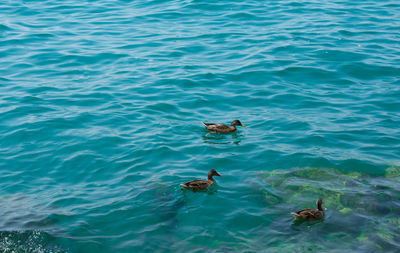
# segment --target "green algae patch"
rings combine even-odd
[[[257,176],[263,187],[261,191],[268,209],[273,210],[279,210],[274,212],[275,218],[268,229],[276,230],[275,234],[283,236],[290,235],[286,239],[282,239],[282,244],[275,247],[295,252],[299,250],[299,240],[313,240],[310,234],[314,233],[316,235],[323,234],[326,240],[322,242],[325,248],[330,246],[342,248],[344,250],[353,249],[357,251],[379,251],[396,248],[400,237],[400,212],[398,205],[400,168],[391,166],[386,171],[385,176],[381,175],[377,176],[359,172],[345,171],[329,168],[295,168],[260,172]],[[305,222],[305,225],[298,225],[290,215],[290,211],[295,211],[305,208],[316,208],[316,201],[319,197],[323,199],[324,219],[317,223]],[[296,225],[287,228],[284,222],[291,221]],[[302,246],[306,246],[302,250],[307,251],[306,241]],[[294,240],[293,243],[287,242],[289,238]]]
[[[388,167],[385,171],[385,177],[388,178],[400,180],[400,166],[390,166],[392,167]]]
[[[274,205],[278,204],[283,200],[277,196],[266,190],[263,190],[262,192],[266,202],[267,203],[270,205]]]
[[[297,168],[290,170],[277,170],[260,173],[259,177],[264,184],[276,192],[280,192],[284,196],[279,196],[273,195],[269,192],[263,192],[267,203],[273,204],[280,200],[291,204],[302,203],[307,199],[307,203],[314,202],[319,196],[323,199],[325,207],[329,209],[342,210],[347,213],[357,206],[352,201],[348,201],[349,197],[353,199],[357,196],[350,190],[352,186],[359,184],[358,180],[368,176],[358,172],[351,172],[345,173],[335,169],[317,168]]]
[[[340,210],[338,211],[343,214],[347,214],[351,212],[352,210],[352,209],[345,207],[347,208],[344,208]]]
[[[388,218],[387,221],[389,224],[400,229],[400,218],[398,217],[391,217],[393,218]]]

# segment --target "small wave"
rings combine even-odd
[[[0,251],[5,252],[29,252],[58,253],[69,252],[69,251],[60,246],[54,241],[57,239],[44,232],[36,231],[0,231]]]

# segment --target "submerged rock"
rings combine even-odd
[[[263,187],[262,193],[269,210],[276,210],[276,221],[271,223],[270,229],[277,230],[275,234],[281,235],[282,244],[277,244],[277,248],[281,247],[287,249],[298,249],[298,243],[282,243],[295,236],[301,238],[302,227],[293,227],[297,232],[292,236],[290,231],[282,225],[282,218],[291,219],[289,215],[290,211],[308,207],[315,208],[315,200],[320,196],[324,201],[323,207],[326,211],[324,220],[320,223],[310,224],[305,227],[314,226],[313,230],[323,232],[326,239],[324,248],[333,243],[338,241],[348,249],[364,251],[391,250],[398,249],[400,238],[399,200],[398,200],[400,177],[400,167],[391,166],[386,171],[385,176],[372,176],[365,173],[346,171],[346,172],[330,168],[298,168],[281,170],[265,171],[259,173],[258,177]]]
[[[385,177],[388,178],[400,180],[400,166],[390,166],[392,167],[388,167],[385,171]]]
[[[298,204],[304,202],[310,203],[315,201],[316,198],[321,197],[324,201],[324,207],[340,210],[346,208],[350,209],[356,206],[354,202],[349,200],[346,196],[347,193],[353,200],[356,196],[349,189],[360,184],[355,180],[364,176],[361,173],[355,172],[344,173],[334,169],[316,168],[297,168],[290,170],[276,170],[268,172],[262,172],[260,175],[261,181],[274,190],[274,192],[280,192],[282,196],[272,196],[268,191],[264,192],[267,202],[273,204],[279,199],[290,204]]]

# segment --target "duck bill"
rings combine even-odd
[[[217,173],[214,175],[221,177],[222,177],[219,173],[215,172]]]
[[[243,124],[241,124],[242,127],[247,127]]]

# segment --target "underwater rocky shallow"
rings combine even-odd
[[[185,226],[185,218],[181,217],[183,207],[191,204],[185,199],[185,195],[202,194],[206,198],[215,194],[223,194],[214,187],[206,191],[195,193],[181,191],[175,187],[171,188],[165,185],[154,185],[149,190],[155,199],[155,203],[151,206],[147,207],[157,222],[162,222],[163,231],[169,234],[167,242],[164,238],[159,241],[148,238],[148,246],[142,245],[137,249],[141,251],[173,252],[185,248],[190,252],[201,252],[205,251],[220,252],[342,252],[348,251],[361,252],[397,252],[400,246],[400,166],[391,166],[379,175],[328,168],[317,168],[309,167],[255,172],[249,190],[262,207],[263,215],[269,218],[263,220],[240,237],[236,234],[232,234],[236,239],[229,241],[226,236],[210,237],[205,234],[203,239],[191,237],[184,239],[187,235],[178,231]],[[72,237],[60,234],[61,229],[57,231],[53,229],[53,234],[35,230],[17,231],[1,231],[0,236],[0,252],[58,252],[81,251],[84,247],[75,247],[80,244]],[[315,208],[315,199],[322,197],[325,216],[322,220],[297,222],[289,212],[307,207]],[[38,223],[57,223],[57,218],[51,215]],[[168,243],[168,247],[157,245],[159,243]],[[1,198],[2,205],[7,204]],[[221,228],[221,232],[228,232]],[[206,240],[207,246],[203,247]],[[87,248],[93,249],[93,245]],[[239,239],[240,243],[234,242]]]
[[[0,252],[82,252],[86,253],[131,252],[295,252],[399,252],[399,230],[400,86],[400,58],[399,35],[400,5],[398,0],[259,1],[159,0],[2,0],[0,8]],[[323,198],[327,217],[316,223],[294,223],[290,212],[314,205],[317,197]],[[195,179],[205,179],[210,168],[222,175],[207,192],[180,191],[180,183]],[[232,134],[208,134],[201,121],[228,124],[237,118],[245,125]]]
[[[286,252],[332,251],[337,252],[353,251],[370,252],[397,252],[400,246],[400,167],[389,167],[383,175],[369,175],[364,173],[321,168],[302,168],[286,170],[278,170],[260,173],[259,177],[261,182],[266,205],[274,218],[271,223],[266,229],[269,229],[274,236],[270,243],[275,246],[277,251],[282,250]],[[288,222],[288,210],[304,207],[316,208],[312,200],[320,197],[324,200],[325,218],[317,222],[305,222],[301,224],[294,223],[290,226],[285,226],[284,221]]]

